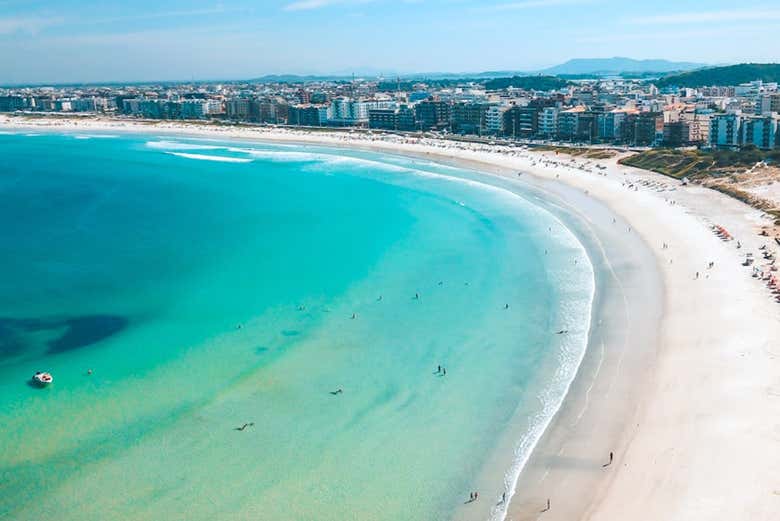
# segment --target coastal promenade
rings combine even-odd
[[[523,182],[553,196],[554,201],[576,208],[595,229],[593,233],[614,243],[626,241],[625,258],[609,255],[616,246],[604,245],[604,257],[616,271],[615,280],[635,281],[636,285],[613,290],[633,301],[659,299],[658,315],[628,303],[612,333],[592,336],[589,355],[564,405],[532,456],[509,499],[509,507],[496,509],[494,517],[516,520],[678,520],[775,519],[780,507],[780,451],[776,450],[780,439],[780,347],[780,308],[766,283],[743,264],[747,253],[760,260],[762,248],[777,249],[772,238],[758,235],[761,228],[773,224],[766,215],[720,193],[697,186],[686,186],[657,174],[618,165],[616,159],[593,160],[499,145],[464,143],[390,135],[315,133],[275,129],[236,128],[165,122],[152,125],[104,119],[19,119],[0,116],[0,128],[52,127],[70,131],[135,131],[367,148],[463,165],[501,177],[501,182]],[[623,279],[625,259],[635,274]],[[729,231],[729,238],[715,232],[717,225]],[[639,358],[630,337],[643,346]],[[615,454],[612,464],[604,468],[610,451]],[[648,278],[636,275],[647,270]]]

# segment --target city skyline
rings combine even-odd
[[[708,2],[705,9],[693,1],[657,2],[653,9],[609,0],[539,0],[479,2],[470,0],[276,0],[262,3],[242,0],[220,2],[144,1],[134,3],[132,13],[120,5],[104,5],[91,0],[40,1],[26,2],[7,0],[0,20],[2,84],[245,79],[271,74],[405,74],[417,72],[477,72],[491,70],[537,70],[576,58],[607,58],[615,56],[709,63],[770,62],[779,60],[772,37],[780,27],[780,9],[767,2],[733,3],[721,1]]]

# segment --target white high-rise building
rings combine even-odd
[[[504,114],[509,108],[505,106],[495,105],[488,108],[485,117],[485,126],[488,133],[496,135],[501,135],[504,131]]]
[[[544,107],[542,111],[539,115],[538,126],[538,131],[539,135],[549,138],[557,133],[558,119],[559,109],[556,107]]]

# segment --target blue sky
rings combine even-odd
[[[661,0],[650,2],[602,0],[231,0],[220,1],[140,0],[129,1],[65,0],[0,0],[0,85],[9,83],[202,79],[241,79],[276,73],[328,73],[372,70],[394,72],[533,70],[577,57],[607,57],[660,58],[711,63],[780,61],[780,2]]]

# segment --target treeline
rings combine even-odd
[[[756,80],[761,80],[765,82],[780,82],[780,64],[761,64],[747,63],[736,65],[703,69],[677,74],[670,75],[662,78],[654,83],[659,87],[665,87],[670,86],[695,88],[709,86],[732,86]]]
[[[507,78],[497,78],[489,80],[484,84],[487,90],[498,90],[505,89],[510,87],[528,90],[547,91],[560,89],[570,84],[568,81],[555,76],[515,76]]]
[[[388,80],[378,83],[378,91],[395,91],[412,92],[416,84],[423,83],[433,88],[443,88],[472,83],[483,86],[488,90],[501,90],[510,87],[530,90],[547,91],[559,89],[568,85],[570,81],[554,76],[515,76],[511,77],[494,78],[487,80],[480,78],[436,79],[432,80],[423,79],[415,80]]]

